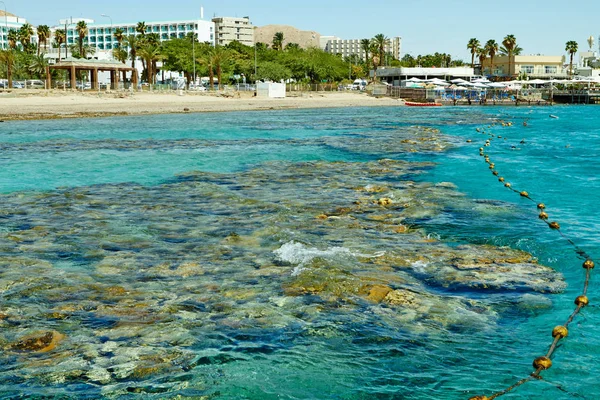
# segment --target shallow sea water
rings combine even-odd
[[[498,135],[486,151],[506,180],[546,204],[552,220],[560,221],[562,232],[593,257],[600,253],[600,237],[595,202],[599,193],[600,108],[586,106],[549,108],[507,107],[419,109],[395,108],[305,110],[17,122],[0,123],[0,347],[0,397],[126,398],[287,399],[459,399],[500,391],[531,372],[531,360],[547,352],[553,327],[565,322],[583,285],[582,262],[568,242],[538,219],[535,204],[502,187],[477,151],[488,137],[475,128]],[[502,397],[599,398],[600,393],[593,367],[599,354],[597,290],[593,276],[589,293],[590,303],[575,320],[543,378]],[[48,333],[54,338],[51,349],[32,340]],[[514,122],[509,128],[490,124],[499,119]]]

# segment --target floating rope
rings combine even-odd
[[[555,351],[560,340],[568,337],[568,326],[582,309],[589,304],[589,300],[587,296],[591,272],[595,265],[590,256],[561,231],[560,223],[553,221],[549,222],[549,216],[546,211],[546,207],[544,203],[535,201],[526,191],[520,191],[516,189],[508,182],[500,174],[496,169],[495,163],[491,162],[489,155],[485,152],[484,147],[489,147],[495,135],[487,133],[491,137],[485,141],[485,146],[478,149],[479,153],[487,163],[494,176],[498,176],[498,181],[504,184],[505,187],[536,204],[539,211],[539,219],[545,222],[549,228],[558,232],[574,249],[576,254],[585,259],[582,266],[585,270],[585,281],[582,294],[576,298],[574,302],[576,307],[563,325],[556,326],[552,331],[553,340],[547,352],[544,356],[537,357],[533,362],[534,371],[529,376],[518,381],[509,387],[490,396],[479,395],[469,398],[469,400],[492,400],[503,395],[532,380],[541,378],[542,371],[549,369],[552,365],[551,357]],[[485,129],[477,128],[476,131],[486,135]],[[512,126],[512,122],[502,122],[502,126]],[[527,126],[525,121],[523,126]]]

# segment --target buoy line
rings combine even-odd
[[[505,389],[495,393],[490,396],[481,395],[470,397],[469,400],[492,400],[505,394],[534,379],[541,379],[541,372],[552,367],[551,357],[557,348],[558,342],[568,336],[568,327],[580,311],[590,303],[587,294],[591,275],[591,271],[595,266],[594,262],[588,254],[578,246],[567,236],[562,231],[559,223],[555,221],[549,221],[549,216],[546,210],[546,205],[533,199],[527,191],[515,189],[505,178],[501,176],[495,165],[491,160],[489,155],[485,151],[485,147],[490,147],[494,137],[503,138],[486,132],[485,128],[476,128],[477,132],[490,136],[485,142],[484,147],[479,147],[479,154],[489,166],[490,170],[506,188],[535,203],[539,212],[538,218],[547,224],[549,228],[557,232],[572,245],[577,255],[585,259],[582,266],[585,271],[585,279],[582,294],[575,299],[574,303],[576,306],[574,310],[563,325],[559,325],[553,328],[551,335],[553,340],[546,354],[535,358],[532,363],[534,370],[529,376],[522,379]],[[502,127],[508,127],[512,126],[512,122],[501,122]],[[491,128],[496,125],[496,121],[491,125],[486,128]],[[526,122],[522,126],[527,127]],[[471,143],[470,139],[467,142]]]

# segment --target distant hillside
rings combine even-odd
[[[283,43],[284,47],[289,43],[297,43],[301,48],[320,47],[320,33],[313,31],[303,31],[291,26],[283,25],[268,25],[261,27],[256,27],[254,32],[255,42],[260,42],[268,44],[270,47],[272,44],[274,35],[278,32],[283,32],[284,36],[284,41]]]

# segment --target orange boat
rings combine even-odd
[[[410,102],[406,101],[408,102],[403,103],[407,106],[425,107],[436,106],[442,106],[442,104],[440,103],[430,103],[414,102]]]

